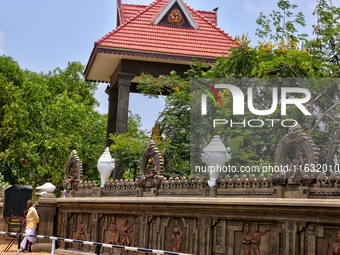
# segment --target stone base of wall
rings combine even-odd
[[[49,243],[37,243],[33,244],[33,246],[32,251],[35,252],[47,252],[51,253],[52,245],[52,243],[48,244]],[[35,243],[37,240],[38,239],[35,239]]]
[[[59,248],[55,250],[55,254],[60,255],[88,255],[97,254],[94,252],[86,252],[82,251],[84,252],[73,250],[65,250],[61,248]],[[120,253],[113,253],[110,255],[120,255]]]

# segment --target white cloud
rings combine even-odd
[[[0,30],[0,55],[6,54],[5,53],[5,41],[3,32]]]
[[[255,14],[259,14],[261,12],[267,13],[271,11],[270,7],[262,3],[263,4],[254,3],[253,0],[245,0],[243,3],[243,8],[246,12]]]

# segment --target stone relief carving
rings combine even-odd
[[[290,178],[294,179],[295,178],[298,176],[299,172],[299,170],[303,169],[303,168],[305,164],[305,160],[307,160],[303,158],[303,155],[301,151],[297,149],[295,155],[295,157],[290,165],[290,169],[291,173]]]
[[[260,245],[261,236],[262,236],[268,231],[270,231],[270,228],[268,228],[264,231],[263,232],[259,232],[259,229],[257,221],[255,224],[255,231],[256,232],[252,233],[252,237],[251,241],[253,245],[253,250],[255,255],[260,255],[259,247]]]
[[[119,244],[119,233],[117,228],[115,216],[112,216],[110,221],[109,219],[109,225],[112,233],[112,237],[111,238],[108,242],[108,244],[120,245]],[[114,252],[113,251],[112,247],[111,249],[110,247],[110,253]]]
[[[182,232],[179,226],[179,223],[177,219],[175,222],[175,226],[172,233],[173,245],[173,252],[179,252],[181,244],[182,244]]]
[[[244,243],[244,255],[250,255],[251,251],[252,235],[250,232],[250,229],[249,224],[246,224],[246,235],[245,235],[243,240],[242,241],[243,245]]]
[[[123,240],[122,238],[121,245],[124,246],[128,246],[130,245],[130,241],[128,233],[128,229],[130,228],[130,220],[128,219],[127,218],[124,222],[124,226],[122,228]],[[128,251],[124,250],[120,250],[121,254],[128,254]]]
[[[327,255],[340,255],[340,230],[337,230],[336,239],[337,237],[337,243],[333,244],[330,252],[329,248],[329,244],[327,241],[326,244]]]
[[[76,240],[86,241],[85,240],[85,221],[84,223],[82,215],[79,219],[78,226],[78,234]],[[83,250],[81,249],[83,249],[83,244],[79,244],[77,245],[77,249]]]

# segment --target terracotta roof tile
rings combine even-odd
[[[131,19],[138,14],[146,9],[147,5],[143,5],[129,4],[122,4],[122,11],[124,14],[125,20],[122,21],[122,23],[123,23]]]
[[[217,24],[216,15],[216,13],[214,12],[206,11],[196,10],[199,14],[211,22],[215,25]]]
[[[169,0],[157,0],[148,6],[140,5],[122,4],[122,8],[124,13],[125,22],[96,42],[94,44],[103,47],[120,48],[125,49],[184,55],[208,57],[215,57],[223,55],[228,55],[230,47],[236,47],[236,42],[231,36],[215,25],[216,17],[215,12],[197,11],[188,6],[187,7],[193,17],[200,28],[198,29],[157,25],[153,25],[152,22]]]

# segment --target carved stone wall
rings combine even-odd
[[[118,231],[120,245],[124,237],[122,230],[126,221],[129,221],[128,235],[130,246],[173,251],[175,245],[174,234],[180,233],[181,238],[179,252],[201,255],[236,255],[245,254],[245,245],[246,227],[249,226],[249,233],[254,236],[256,232],[260,234],[258,249],[261,255],[296,255],[303,254],[313,255],[326,254],[326,242],[329,242],[329,250],[337,242],[336,234],[340,227],[340,220],[336,212],[340,199],[289,199],[267,198],[213,198],[177,197],[165,199],[161,197],[100,197],[98,198],[64,198],[57,199],[58,207],[57,236],[76,239],[78,232],[78,221],[81,216],[85,223],[85,240],[108,243],[112,237],[112,217],[115,217],[115,226]],[[64,245],[61,241],[56,254],[66,254],[65,251],[73,252],[80,251],[75,245]],[[109,254],[110,250],[102,247],[101,254]],[[254,254],[254,243],[250,243],[251,254]],[[94,250],[84,245],[83,251]],[[119,249],[113,249],[113,254],[119,254]]]

